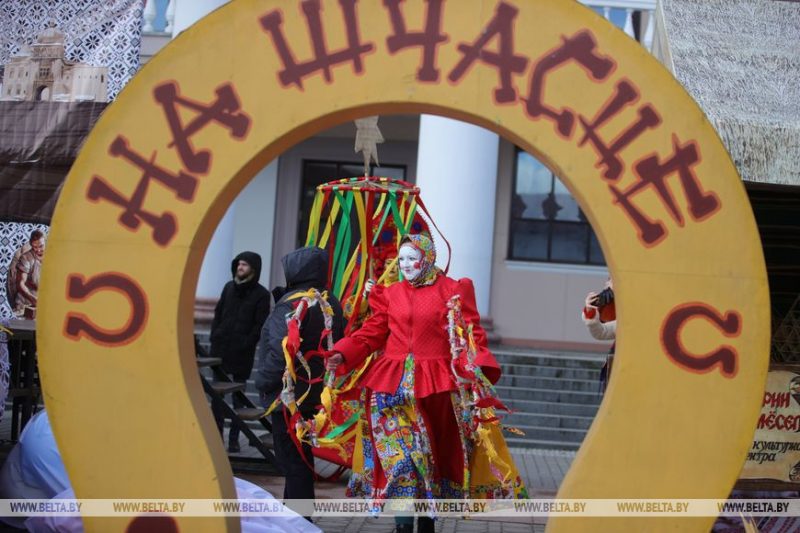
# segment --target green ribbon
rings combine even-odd
[[[391,207],[390,202],[387,202],[386,206],[385,206],[383,215],[378,228],[373,237],[372,244],[375,245],[384,226],[386,220],[388,216],[391,211]]]
[[[329,439],[333,439],[337,437],[345,432],[351,428],[357,421],[362,412],[362,409],[358,409],[350,418],[340,425],[337,425],[333,430],[326,434],[324,438]]]
[[[349,257],[348,252],[352,238],[350,221],[353,198],[352,194],[345,197],[336,187],[333,191],[342,208],[342,215],[339,228],[337,232],[337,241],[334,250],[334,273],[333,278],[334,292],[338,298],[341,298],[343,275],[346,268]]]
[[[409,212],[408,222],[402,229],[401,237],[402,237],[408,234],[412,226],[417,207],[418,204],[415,203],[411,209],[410,207],[410,214]]]

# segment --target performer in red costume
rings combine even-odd
[[[479,486],[470,483],[469,494],[464,494],[464,483],[473,450],[470,438],[462,439],[458,419],[458,384],[453,368],[463,376],[469,375],[465,352],[455,365],[451,365],[450,339],[448,335],[448,303],[455,294],[460,296],[462,313],[466,323],[472,323],[476,350],[474,363],[493,384],[500,378],[500,367],[487,347],[486,335],[480,324],[472,282],[468,279],[453,280],[435,266],[435,250],[431,241],[423,235],[408,235],[402,239],[397,260],[404,280],[385,287],[376,284],[368,298],[372,315],[361,328],[336,343],[327,363],[328,370],[353,370],[371,353],[382,350],[361,381],[367,391],[365,404],[367,427],[362,440],[364,461],[363,472],[353,472],[348,487],[348,496],[379,498],[443,499],[525,497],[525,490],[501,437],[493,446],[502,452],[512,474],[507,480]],[[433,531],[432,520],[420,520],[419,531]],[[398,520],[398,531],[411,531],[412,525]]]

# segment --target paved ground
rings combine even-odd
[[[512,449],[512,454],[523,478],[526,482],[531,498],[544,498],[554,496],[574,457],[576,452],[552,450]],[[436,533],[515,533],[544,531],[545,518],[531,518],[527,519],[507,518],[488,520],[478,520],[451,518],[443,518],[436,521]],[[393,531],[394,523],[392,518],[350,517],[321,517],[315,522],[324,532],[347,532],[380,533]],[[273,476],[239,474],[239,476],[261,486],[278,498],[283,492],[283,477]],[[342,480],[335,483],[323,482],[317,483],[316,494],[318,499],[344,498],[346,481]],[[333,465],[318,461],[317,468],[321,474],[327,475],[336,469]],[[244,453],[251,455],[247,448],[243,448]]]
[[[575,455],[574,451],[521,449],[511,448],[512,455],[527,486],[531,498],[545,498],[554,496]],[[443,518],[436,521],[436,533],[516,533],[544,531],[545,518],[501,518],[489,520],[479,520],[452,518]],[[394,522],[390,517],[377,518],[353,516],[355,517],[320,517],[315,524],[326,532],[340,532],[387,533],[393,530]],[[238,473],[237,475],[262,487],[277,497],[283,494],[284,478],[277,476]],[[324,499],[345,498],[346,476],[338,482],[321,482],[317,484],[317,498]],[[10,416],[6,416],[0,423],[0,442],[6,446],[0,446],[6,453],[11,448],[7,440],[10,434]],[[323,475],[329,475],[336,469],[335,465],[317,460],[317,470]],[[246,444],[242,437],[242,455],[248,457],[258,457],[257,451]],[[5,458],[2,453],[0,465]],[[5,531],[1,526],[0,531]]]

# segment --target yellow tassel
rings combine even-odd
[[[325,387],[321,394],[321,403],[325,412],[330,412],[332,405],[332,393],[329,387]]]
[[[293,381],[296,381],[296,375],[292,356],[289,354],[287,346],[287,338],[283,338],[282,345],[286,365],[286,369],[291,377]]]
[[[277,397],[273,402],[267,409],[263,415],[261,416],[264,417],[269,416],[281,402],[280,397]]]

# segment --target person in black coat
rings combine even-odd
[[[260,394],[263,406],[269,407],[282,390],[282,379],[286,366],[282,342],[288,333],[287,316],[292,314],[300,300],[293,297],[312,288],[322,291],[327,289],[327,277],[329,260],[327,251],[314,247],[306,247],[293,251],[281,259],[287,286],[272,290],[277,299],[275,307],[263,327],[257,352],[259,364],[255,379],[256,387]],[[272,430],[277,464],[284,468],[286,479],[284,493],[286,499],[314,499],[313,470],[314,461],[310,446],[304,443],[302,456],[290,437],[282,405],[271,414]],[[321,307],[317,305],[308,310],[300,327],[301,344],[299,349],[304,354],[320,349],[320,338],[324,330],[324,322]],[[314,414],[321,401],[322,383],[311,384],[311,391],[299,407],[302,417],[309,418]],[[339,340],[344,334],[344,319],[340,303],[330,292],[327,299],[334,313],[332,328],[333,341]],[[295,397],[300,398],[308,388],[308,376],[302,366],[297,363],[295,367],[298,377],[295,387]],[[325,371],[324,362],[321,357],[312,357],[309,361],[312,379],[322,377]]]
[[[266,288],[259,284],[262,262],[260,255],[253,252],[245,251],[236,256],[231,263],[232,280],[226,283],[216,306],[210,334],[210,357],[221,357],[223,370],[236,382],[245,383],[249,379],[254,363],[255,352],[260,336],[261,329],[269,313],[270,307],[270,293]],[[229,452],[235,453],[239,451],[239,428],[232,423],[229,434]],[[223,430],[224,414],[220,405],[212,402],[212,410],[221,435]],[[234,394],[234,408],[245,407]]]

